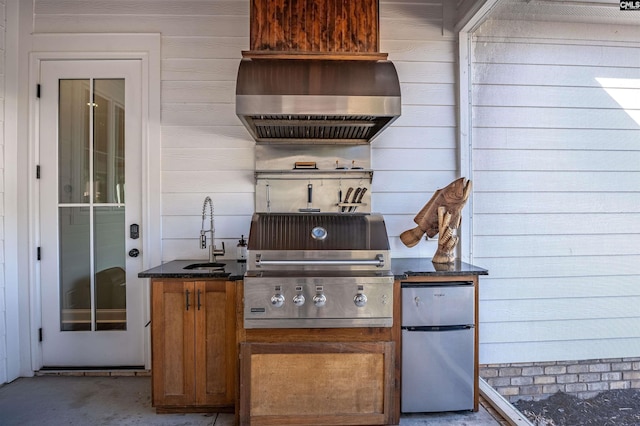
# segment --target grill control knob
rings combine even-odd
[[[304,305],[305,301],[305,298],[303,294],[298,294],[293,297],[293,302],[295,306],[300,306]]]
[[[359,307],[363,307],[365,306],[367,302],[367,298],[365,294],[359,293],[354,297],[354,304]]]
[[[321,294],[316,294],[313,298],[314,305],[317,307],[322,307],[326,304],[326,300],[327,300],[325,295],[320,293]]]
[[[282,307],[285,301],[285,299],[283,295],[281,294],[274,294],[271,298],[271,302],[272,306],[278,308]]]

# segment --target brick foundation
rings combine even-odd
[[[537,400],[544,399],[559,391],[585,399],[590,398],[605,390],[624,389],[640,389],[640,357],[635,358],[620,358],[572,361],[542,362],[506,364],[489,364],[480,366],[480,376],[510,402],[521,400]]]

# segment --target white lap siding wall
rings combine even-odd
[[[473,78],[474,262],[490,270],[490,275],[482,280],[480,315],[480,362],[486,364],[622,358],[640,356],[640,146],[640,26],[622,26],[553,22],[489,20],[474,35]]]
[[[5,160],[3,155],[0,154],[0,384],[5,383],[8,377],[7,366],[7,351],[6,344],[7,340],[6,305],[6,284],[4,269],[4,200],[5,196],[4,183]],[[5,8],[5,0],[0,0],[0,130],[0,153],[4,152],[5,140],[4,132],[5,124],[5,77],[5,56],[6,24],[4,12]]]
[[[380,19],[381,51],[388,53],[398,72],[402,95],[402,115],[371,144],[374,174],[372,188],[372,211],[383,213],[388,230],[393,257],[432,257],[436,250],[437,240],[423,241],[409,250],[399,239],[400,233],[415,226],[413,218],[437,189],[443,187],[459,176],[457,140],[456,99],[457,36],[453,31],[456,1],[426,1],[418,0],[406,1],[380,0]]]

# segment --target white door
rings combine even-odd
[[[59,60],[40,62],[39,151],[40,178],[39,183],[40,280],[42,312],[42,353],[43,367],[107,367],[144,365],[143,285],[137,277],[142,265],[141,236],[143,231],[141,196],[141,60],[95,60],[89,61]]]

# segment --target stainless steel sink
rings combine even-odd
[[[224,269],[225,263],[209,262],[206,262],[202,263],[196,263],[185,266],[183,269],[190,270],[218,270],[223,271]]]

